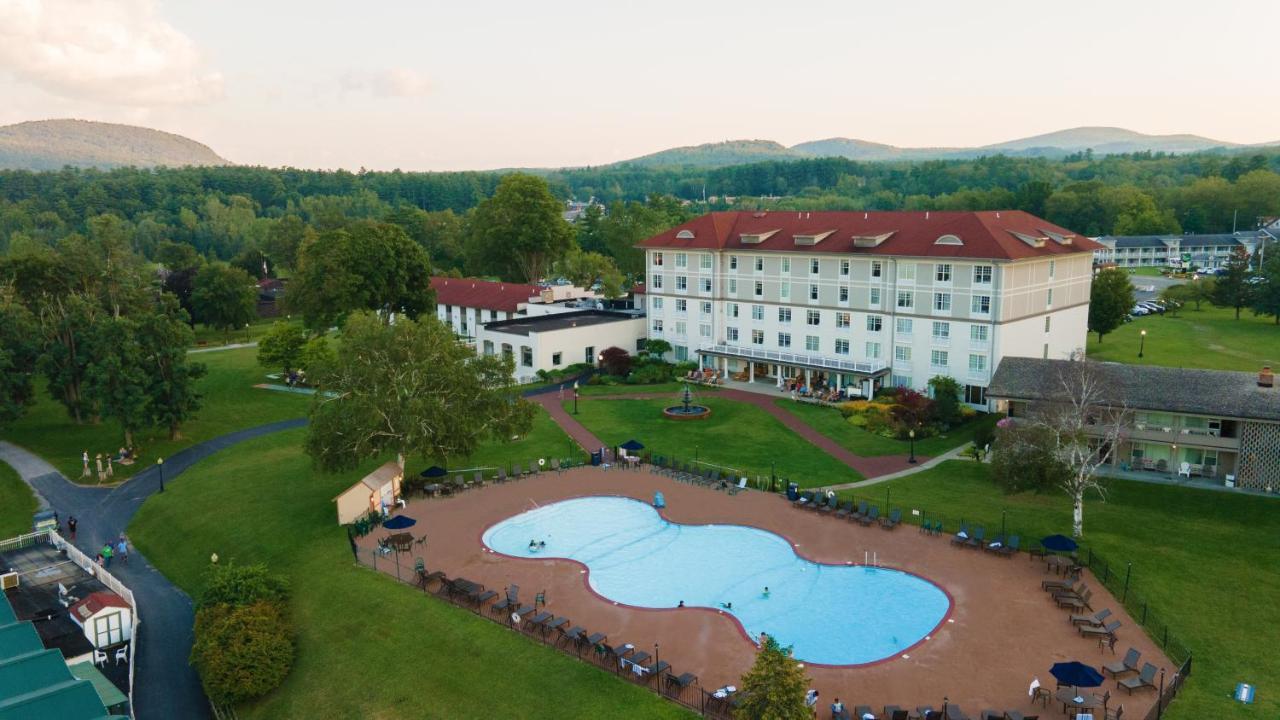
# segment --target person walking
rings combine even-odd
[[[100,554],[101,554],[104,560],[104,568],[110,568],[112,559],[114,552],[111,543],[107,542],[103,547]]]
[[[83,468],[81,477],[86,478],[91,477],[91,473],[89,463],[89,456],[86,449],[82,454],[82,458]]]
[[[76,537],[78,522],[77,518],[73,515],[70,515],[67,524],[70,540],[74,543]]]
[[[121,562],[127,565],[129,557],[128,544],[125,536],[121,535],[117,542],[115,550],[115,555],[120,558]]]

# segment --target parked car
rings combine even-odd
[[[1137,304],[1151,312],[1162,314],[1165,312],[1165,308],[1161,303],[1154,301],[1142,301]]]
[[[1134,316],[1144,316],[1150,314],[1150,311],[1146,308],[1139,304],[1131,308],[1130,314]]]

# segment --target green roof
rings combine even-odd
[[[97,667],[90,662],[81,662],[68,666],[72,674],[80,679],[89,681],[94,687],[104,706],[110,708],[128,702],[128,697],[100,672]]]
[[[0,591],[0,626],[18,621],[9,601],[4,596]]]
[[[45,649],[33,624],[26,622],[0,625],[0,660]]]
[[[68,670],[65,680],[59,683],[36,688],[24,694],[0,700],[0,720],[28,720],[32,718],[46,718],[62,720],[94,720],[107,714],[91,683],[73,678]]]
[[[0,698],[7,698],[28,692],[35,688],[56,684],[67,680],[66,662],[58,650],[41,650],[0,660]]]

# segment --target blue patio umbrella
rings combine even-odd
[[[1069,552],[1078,549],[1078,544],[1072,539],[1061,534],[1057,534],[1046,537],[1041,540],[1041,545],[1047,550],[1058,552]]]
[[[1078,687],[1097,687],[1103,684],[1104,679],[1101,673],[1094,668],[1077,661],[1056,663],[1051,667],[1050,672],[1060,684]]]
[[[420,476],[426,478],[439,478],[447,475],[447,470],[439,466],[433,465],[420,473]]]
[[[634,439],[631,439],[619,446],[628,451],[638,451],[645,448],[643,444]]]
[[[390,530],[401,530],[409,528],[416,524],[416,520],[410,517],[403,515],[398,515],[389,519],[383,523],[383,528]]]

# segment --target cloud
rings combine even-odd
[[[396,67],[372,71],[352,71],[343,76],[340,82],[341,89],[347,91],[366,92],[378,97],[391,98],[408,98],[425,96],[431,89],[431,82],[427,76],[413,69],[402,67]]]
[[[154,0],[0,0],[0,68],[17,79],[64,98],[139,107],[204,103],[221,97],[224,88],[221,74],[207,70],[194,41],[160,17]]]

